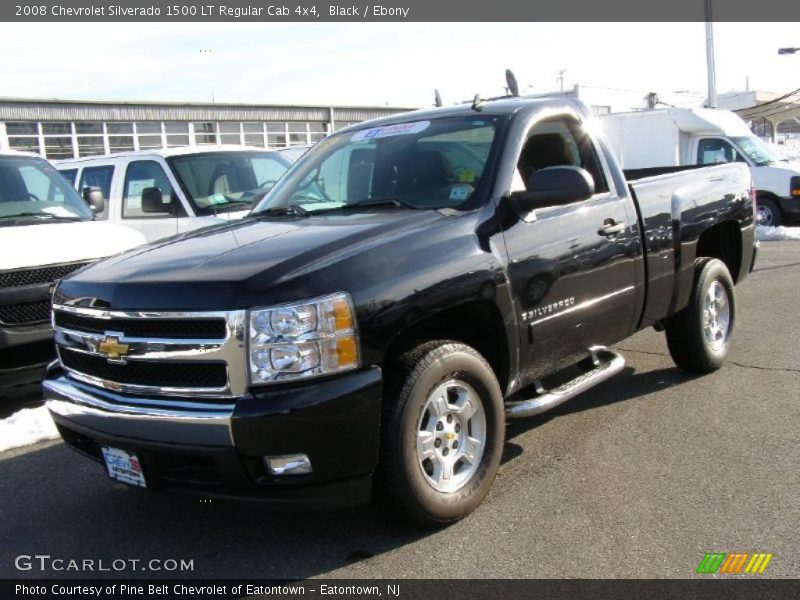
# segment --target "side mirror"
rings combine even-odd
[[[83,188],[82,193],[83,198],[86,202],[94,214],[101,214],[105,209],[105,199],[101,188],[97,187],[88,186]]]
[[[555,166],[541,169],[535,172],[529,177],[526,190],[511,193],[511,202],[517,212],[522,215],[539,208],[563,205],[586,200],[594,194],[594,182],[592,176],[585,170],[579,167],[571,166]]]
[[[173,209],[172,201],[164,203],[164,198],[161,190],[157,187],[149,187],[142,190],[141,203],[142,211],[146,213],[171,213]]]

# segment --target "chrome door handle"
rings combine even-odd
[[[597,231],[598,235],[609,237],[617,235],[623,232],[627,228],[627,224],[624,222],[616,222],[612,219],[607,219],[602,227]]]

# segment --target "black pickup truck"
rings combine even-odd
[[[748,167],[737,164],[625,176],[580,102],[515,98],[403,114],[338,131],[312,148],[243,220],[182,235],[103,261],[61,281],[55,292],[53,318],[59,357],[44,381],[47,404],[66,443],[103,464],[113,479],[137,486],[221,498],[253,499],[291,507],[347,506],[379,498],[420,522],[440,526],[464,517],[483,500],[500,465],[506,420],[541,413],[621,371],[625,359],[608,347],[646,327],[663,328],[677,366],[701,373],[719,368],[727,355],[735,320],[734,286],[752,270],[754,259],[754,200]]]

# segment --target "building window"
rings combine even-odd
[[[304,145],[309,143],[308,136],[308,123],[300,123],[294,122],[289,124],[289,145]]]
[[[261,122],[245,122],[242,124],[244,135],[244,144],[248,146],[260,147],[264,147],[264,124]]]
[[[216,128],[215,123],[209,122],[205,122],[201,123],[194,123],[195,141],[195,145],[212,145],[217,143],[216,134]]]
[[[50,135],[66,135],[71,136],[72,134],[71,123],[42,123],[42,132],[45,136]]]
[[[219,122],[220,144],[226,144],[241,145],[241,124],[238,122]]]
[[[108,138],[109,144],[109,152],[114,153],[133,151],[134,149],[133,135],[127,136],[110,135]]]
[[[8,122],[6,125],[6,131],[9,136],[26,135],[38,136],[38,130],[37,123],[33,122]]]
[[[164,127],[166,135],[167,147],[177,147],[190,146],[188,122],[165,122]]]
[[[103,135],[103,124],[100,122],[75,122],[75,131],[77,135],[86,134]]]
[[[269,122],[266,124],[267,130],[267,135],[268,147],[273,148],[282,148],[287,146],[286,128],[286,124],[282,122]]]
[[[104,144],[102,136],[85,136],[77,136],[78,148],[79,157],[96,156],[105,154]]]
[[[133,135],[133,123],[115,123],[107,123],[106,126],[108,134],[122,134]]]
[[[591,105],[591,112],[593,116],[600,116],[607,115],[611,113],[611,107],[604,105]]]
[[[47,159],[70,159],[75,157],[74,154],[71,136],[44,136],[45,155]]]
[[[136,122],[136,132],[139,149],[159,149],[163,147],[161,133],[161,122]]]

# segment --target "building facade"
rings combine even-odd
[[[186,146],[206,146],[230,144],[267,148],[280,148],[314,143],[333,132],[351,124],[413,109],[385,107],[342,107],[136,102],[100,102],[22,99],[0,99],[0,150],[7,149],[37,153],[51,160],[77,158],[126,151]]]

